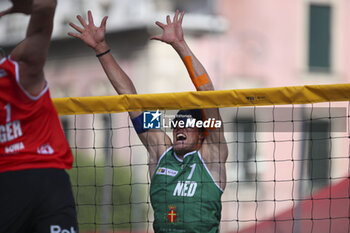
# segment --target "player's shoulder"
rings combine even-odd
[[[173,147],[172,146],[168,147],[165,151],[163,151],[159,157],[159,161],[160,161],[165,158],[166,158],[167,162],[169,159],[170,158],[174,158],[174,154]]]

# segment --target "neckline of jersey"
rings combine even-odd
[[[183,159],[180,159],[176,153],[177,152],[173,151],[173,154],[176,159],[180,162],[182,163],[186,157],[197,152],[197,150],[194,151],[186,153],[183,157]]]

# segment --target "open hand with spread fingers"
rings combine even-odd
[[[165,24],[162,23],[158,21],[156,23],[159,27],[163,29],[163,31],[162,35],[159,35],[151,37],[152,40],[158,40],[172,45],[173,43],[182,42],[184,39],[183,34],[182,23],[185,12],[181,12],[181,15],[178,9],[173,17],[173,21],[171,21],[169,14],[166,18],[167,23]]]
[[[75,33],[69,32],[68,35],[77,38],[81,40],[87,45],[92,48],[96,51],[101,47],[105,46],[105,40],[106,24],[108,16],[106,16],[103,18],[99,27],[97,27],[94,23],[93,17],[91,11],[88,11],[88,22],[85,22],[83,18],[79,15],[78,14],[77,18],[81,24],[82,27],[78,26],[70,21],[69,25],[79,33]]]

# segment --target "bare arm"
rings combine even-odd
[[[71,36],[81,39],[86,44],[94,50],[96,54],[100,54],[106,52],[109,48],[105,40],[105,36],[107,17],[104,17],[99,27],[95,26],[91,12],[88,10],[88,24],[83,20],[81,16],[76,16],[83,27],[80,27],[72,23],[69,24],[78,32],[76,33],[67,33]],[[126,73],[123,70],[112,55],[109,52],[98,58],[109,80],[118,94],[137,94],[136,89],[133,83]],[[150,164],[156,164],[162,153],[172,144],[170,139],[162,130],[150,130],[146,132],[138,134],[139,138],[147,149],[150,155]],[[129,112],[131,119],[139,116],[143,112],[137,111]]]
[[[23,13],[31,15],[25,38],[11,53],[11,58],[19,63],[20,82],[24,89],[34,96],[38,95],[42,91],[46,84],[43,69],[46,59],[50,43],[53,26],[53,22],[57,0],[12,0],[13,6],[9,9],[0,13],[0,17],[7,14],[16,13]]]
[[[203,66],[193,53],[184,39],[182,27],[182,23],[184,15],[183,11],[179,16],[179,11],[176,12],[172,22],[169,15],[166,19],[167,23],[155,22],[159,27],[163,29],[163,34],[161,35],[152,37],[151,39],[162,41],[172,46],[185,64],[186,67],[192,81],[195,85],[198,91],[209,91],[214,90],[214,87],[207,72]],[[225,170],[225,164],[228,154],[227,144],[224,135],[223,124],[220,128],[214,129],[209,129],[201,148],[201,153],[209,169],[213,175],[215,180],[219,181],[221,187],[224,188],[226,179]],[[216,109],[204,109],[205,117],[206,119],[213,118],[217,120],[221,120],[219,110],[215,108]]]

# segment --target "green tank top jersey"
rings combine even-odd
[[[215,182],[204,162],[199,151],[194,151],[186,154],[182,160],[176,155],[171,146],[161,157],[159,161],[155,172],[152,177],[150,191],[151,202],[154,212],[154,221],[153,225],[155,233],[166,232],[219,232],[219,227],[221,216],[221,196],[223,191]]]

